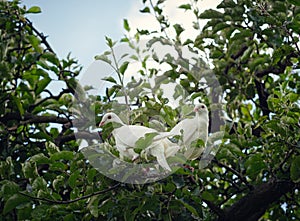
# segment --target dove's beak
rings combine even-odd
[[[194,108],[193,112],[198,112],[200,110],[198,108]]]
[[[99,127],[102,127],[105,123],[105,121],[101,121],[99,124]]]

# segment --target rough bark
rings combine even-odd
[[[222,217],[219,217],[218,221],[256,221],[264,214],[271,204],[276,202],[285,194],[292,191],[296,185],[290,181],[280,181],[270,181],[266,183],[259,185],[252,191],[230,207],[224,210]]]

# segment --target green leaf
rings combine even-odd
[[[202,199],[209,201],[211,201],[211,202],[215,200],[215,196],[213,194],[206,190],[207,191],[204,191],[201,195]]]
[[[46,218],[47,211],[49,210],[49,205],[47,204],[40,204],[42,205],[37,205],[34,210],[33,210],[31,215],[33,216],[31,217],[39,217],[40,221],[41,220],[44,218]]]
[[[128,32],[130,31],[130,27],[127,19],[123,19],[123,25],[124,29]]]
[[[255,97],[255,93],[256,89],[255,91],[255,85],[252,83],[248,84],[248,85],[246,89],[246,93],[245,93],[247,97],[247,99],[250,99]]]
[[[35,36],[34,35],[30,35],[29,37],[28,35],[28,38],[30,42],[33,47],[37,52],[42,53],[42,48],[40,47],[40,43],[41,43],[39,39]]]
[[[150,8],[148,7],[143,8],[145,9],[140,10],[141,13],[150,13]]]
[[[115,42],[113,42],[112,39],[106,36],[105,37],[107,45],[111,48],[117,43]]]
[[[96,177],[97,171],[95,168],[92,168],[88,170],[87,173],[87,179],[88,183],[92,183],[94,179],[95,175]]]
[[[109,56],[107,56],[103,54],[104,55],[97,55],[93,58],[95,58],[95,60],[100,60],[105,62],[106,63],[111,64],[112,63],[110,59],[107,57]]]
[[[75,215],[71,213],[72,214],[66,214],[68,215],[64,216],[64,221],[71,221],[76,220],[76,219]]]
[[[91,197],[89,202],[87,206],[87,207],[92,215],[97,218],[99,215],[99,210],[98,206],[100,198],[98,196],[95,196]]]
[[[288,0],[288,2],[294,5],[299,6],[300,6],[300,1],[298,0]]]
[[[114,78],[110,76],[111,77],[107,77],[101,79],[105,81],[106,81],[117,84],[117,82]]]
[[[166,0],[158,0],[157,5],[164,3]]]
[[[12,98],[14,104],[15,104],[19,111],[21,115],[24,115],[24,112],[26,111],[24,111],[22,103],[18,97],[14,96],[10,97]]]
[[[11,195],[18,192],[20,188],[17,184],[11,181],[5,180],[3,181],[1,181],[1,188],[0,195],[1,193],[0,197],[4,199],[4,200],[8,199]]]
[[[189,4],[183,4],[178,7],[178,8],[182,9],[189,10],[191,9],[191,5]]]
[[[298,156],[294,158],[291,165],[290,170],[290,176],[293,182],[298,183],[300,182],[300,156]]]
[[[197,217],[199,217],[199,215],[196,209],[192,206],[182,200],[179,200],[180,203],[194,215]]]
[[[222,22],[220,23],[219,23],[213,26],[213,33],[217,33],[218,31],[223,30],[226,28],[231,27],[230,25]]]
[[[234,8],[236,5],[236,3],[232,0],[224,0],[216,7],[219,8]]]
[[[120,73],[123,74],[124,74],[129,64],[129,62],[127,61],[123,63],[119,69]]]
[[[44,89],[48,86],[51,81],[51,78],[49,77],[45,77],[45,78],[39,81],[37,85],[36,91],[36,95],[40,95],[39,94],[44,91]]]
[[[164,186],[164,190],[168,192],[172,192],[176,190],[176,185],[174,183],[170,182],[168,183]]]
[[[212,51],[211,52],[210,58],[211,57],[213,59],[220,59],[223,55],[224,57],[224,55],[223,51],[219,50],[214,50]]]
[[[53,185],[54,190],[59,191],[62,186],[63,186],[65,182],[65,178],[62,176],[60,175],[56,177],[57,178],[52,181],[52,187]]]
[[[148,147],[152,144],[153,138],[159,134],[157,133],[153,132],[155,133],[148,133],[144,135],[146,136],[142,137],[136,141],[135,146],[136,148],[134,149],[138,152],[139,152],[144,149]]]
[[[15,194],[11,196],[7,201],[4,206],[3,213],[6,214],[10,212],[10,211],[14,209],[18,206],[24,203],[29,201],[30,200],[26,197],[19,194]]]
[[[37,177],[32,184],[33,191],[34,190],[42,190],[47,191],[47,183],[44,178],[40,177]]]
[[[176,32],[176,35],[178,36],[184,31],[184,27],[183,29],[182,26],[178,24],[177,24],[173,25],[173,26]]]
[[[53,161],[64,159],[62,160],[72,160],[74,157],[74,153],[70,151],[62,151],[55,153],[51,155],[50,159]]]
[[[291,92],[288,94],[287,94],[286,98],[291,102],[293,103],[299,101],[299,95],[295,93]]]
[[[74,189],[76,186],[78,179],[80,176],[80,171],[78,170],[74,172],[73,172],[69,178],[68,182],[71,188]]]
[[[34,6],[30,8],[27,10],[27,13],[33,13],[33,14],[37,13],[41,13],[41,8],[37,6]]]
[[[254,155],[249,157],[247,161],[245,163],[246,171],[248,176],[252,179],[256,179],[259,174],[262,170],[266,168],[266,166],[264,162],[261,154],[256,154]]]
[[[42,131],[40,131],[31,135],[31,138],[34,138],[40,140],[47,139],[45,140],[50,140],[53,138],[46,133]]]
[[[22,166],[22,170],[25,177],[26,178],[34,178],[38,176],[37,168],[36,167],[36,163],[30,161],[26,161]]]
[[[212,9],[207,9],[209,10],[206,10],[202,13],[200,14],[200,18],[204,19],[223,18],[224,15],[220,12]]]
[[[50,52],[45,52],[42,56],[42,58],[57,66],[59,66],[59,60],[55,54]]]

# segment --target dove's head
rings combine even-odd
[[[119,123],[123,125],[123,122],[121,120],[115,113],[109,112],[110,113],[106,113],[103,117],[100,123],[99,124],[100,127],[106,124],[112,122],[112,123],[116,122],[114,123]]]
[[[198,103],[200,104],[196,104],[193,111],[199,114],[203,114],[208,115],[208,110],[206,105],[202,103]]]

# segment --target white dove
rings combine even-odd
[[[128,125],[124,124],[118,116],[114,113],[111,112],[104,115],[101,122],[100,122],[99,126],[102,126],[107,123],[112,122],[120,124],[121,126],[113,130],[112,133],[115,139],[116,143],[116,147],[119,152],[121,160],[123,160],[125,156],[133,161],[139,156],[134,150],[136,143],[140,138],[145,137],[146,134],[153,133],[159,134],[153,138],[153,143],[147,148],[147,152],[156,158],[159,164],[165,169],[171,171],[171,170],[166,160],[166,156],[168,157],[174,154],[178,151],[179,147],[170,142],[166,137],[170,136],[170,132],[159,132],[154,129],[142,126],[136,125]]]
[[[205,146],[206,146],[207,141],[208,137],[208,124],[209,126],[208,110],[205,104],[201,103],[200,103],[196,105],[195,106],[193,111],[196,113],[194,117],[189,119],[185,119],[179,122],[175,127],[171,129],[170,133],[173,134],[178,135],[182,135],[182,141],[178,141],[180,146],[185,148],[186,150],[184,154],[186,158],[191,160],[195,159],[199,157],[203,150],[202,148],[191,148],[190,145],[191,145],[193,141],[200,139],[204,142]]]

